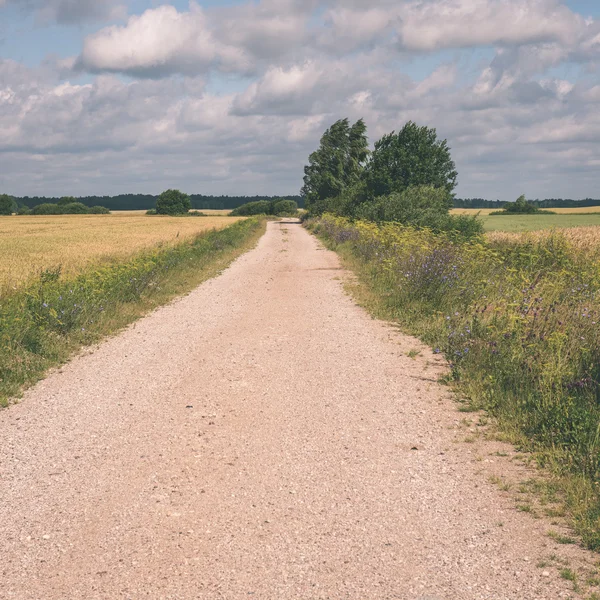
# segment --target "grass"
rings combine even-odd
[[[495,232],[495,231],[512,232],[536,231],[555,228],[570,228],[592,226],[600,226],[600,207],[591,207],[586,209],[549,209],[558,214],[504,215],[489,216],[492,210],[484,209],[454,209],[451,213],[456,214],[479,215],[486,231]]]
[[[346,265],[358,275],[354,291],[360,303],[376,316],[397,323],[405,331],[420,338],[449,360],[451,383],[472,409],[484,409],[495,418],[502,436],[533,453],[539,464],[555,474],[558,489],[555,495],[564,500],[567,513],[587,547],[600,551],[600,274],[598,252],[588,245],[577,244],[571,233],[548,232],[542,235],[520,235],[510,241],[481,238],[465,242],[445,235],[389,224],[381,226],[326,216],[307,225],[333,249],[337,250]]]
[[[239,255],[253,246],[265,230],[265,219],[254,218],[235,222],[225,229],[201,233],[176,245],[170,245],[144,250],[124,260],[92,269],[81,269],[77,275],[64,276],[59,268],[45,270],[33,281],[0,297],[0,405],[5,406],[25,388],[40,379],[49,368],[63,363],[77,350],[119,330],[154,308],[193,289],[203,281],[217,274]]]
[[[142,213],[119,213],[111,215],[25,216],[0,217],[0,296],[9,288],[14,288],[25,283],[45,269],[53,269],[60,265],[64,275],[71,276],[93,267],[129,258],[142,250],[161,244],[171,246],[208,230],[226,228],[238,219],[218,216],[205,218],[147,217]]]

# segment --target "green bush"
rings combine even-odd
[[[156,210],[157,209],[150,209],[146,211],[146,215],[151,216],[157,215],[158,214]]]
[[[19,207],[17,213],[20,216],[26,216],[31,214],[31,209],[25,205],[23,205]]]
[[[78,201],[75,197],[71,196],[65,196],[61,198],[60,198],[58,202],[57,201],[58,206],[64,207],[64,206],[78,202]]]
[[[106,215],[111,214],[111,212],[108,208],[101,206],[94,206],[88,209],[88,214],[102,215]]]
[[[157,214],[176,216],[179,215],[184,215],[188,213],[192,207],[190,197],[186,194],[178,190],[170,189],[161,194],[157,200],[156,208]]]
[[[251,202],[241,206],[237,208],[232,211],[231,216],[249,216],[260,215],[262,214],[267,215],[271,214],[271,202],[265,200],[261,201]]]
[[[13,214],[17,210],[15,201],[11,196],[4,194],[0,194],[0,215],[9,216]]]
[[[73,202],[67,204],[59,205],[62,214],[89,214],[90,210],[85,204],[78,202]]]
[[[526,214],[557,214],[547,210],[543,210],[531,202],[526,200],[525,196],[521,195],[514,203],[509,203],[505,205],[504,210],[491,212],[489,216],[504,215],[513,215],[517,214],[521,215]]]
[[[276,200],[271,202],[271,214],[278,216],[293,216],[297,214],[298,210],[298,206],[296,202],[291,200]]]
[[[57,204],[49,203],[45,203],[36,206],[32,208],[31,213],[33,215],[58,215],[62,214],[62,208]]]

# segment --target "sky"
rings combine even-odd
[[[283,195],[300,193],[303,168],[325,129],[339,118],[365,119],[371,143],[411,121],[436,128],[440,138],[447,139],[459,174],[457,196],[513,200],[523,193],[529,198],[600,198],[600,3],[596,0],[230,0],[226,1],[96,0],[0,0],[0,194],[53,196],[112,195],[123,193],[159,193],[168,187],[206,195]]]

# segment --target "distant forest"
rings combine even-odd
[[[155,208],[158,196],[139,194],[125,194],[116,196],[89,196],[77,198],[77,201],[89,206],[103,206],[113,211],[124,210],[146,210]],[[190,194],[193,209],[216,209],[220,210],[233,209],[252,201],[277,199],[294,200],[302,209],[305,200],[300,196],[210,196]],[[30,208],[45,203],[57,203],[61,198],[47,197],[15,197],[17,204],[26,206]]]
[[[564,199],[554,199],[534,200],[530,200],[533,204],[541,208],[575,208],[579,207],[583,208],[600,206],[600,200],[588,198],[582,200]],[[500,209],[510,203],[506,201],[490,200],[479,198],[463,199],[455,198],[453,202],[455,208],[492,209]]]

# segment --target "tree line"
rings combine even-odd
[[[135,194],[122,194],[115,196],[90,196],[80,197],[75,200],[88,207],[99,206],[105,207],[112,211],[125,210],[146,210],[155,208],[159,195]],[[253,201],[282,199],[295,201],[299,206],[304,207],[303,198],[298,196],[214,196],[191,194],[190,198],[192,209],[204,209],[231,210]],[[14,197],[17,207],[25,206],[31,209],[38,205],[45,204],[58,204],[61,199],[52,197],[27,196],[23,197]]]

